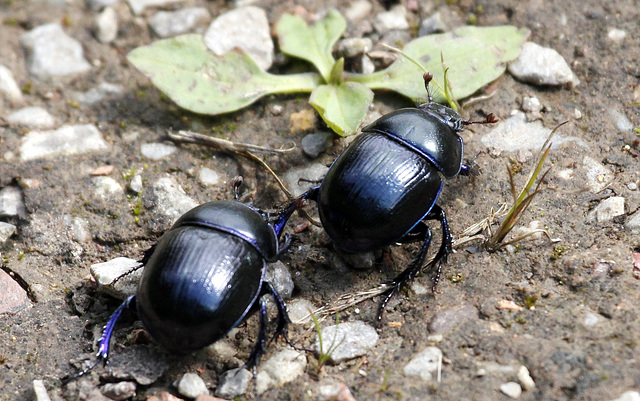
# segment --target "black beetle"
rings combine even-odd
[[[108,362],[109,344],[114,327],[125,308],[136,312],[146,330],[158,343],[173,352],[186,353],[202,348],[217,341],[256,310],[260,309],[260,328],[258,338],[246,364],[254,368],[265,346],[267,326],[267,314],[262,295],[272,294],[278,309],[277,334],[281,334],[290,345],[285,332],[289,320],[284,303],[278,293],[264,278],[267,261],[275,261],[285,247],[280,246],[279,237],[286,222],[296,208],[295,201],[291,206],[274,216],[270,216],[245,204],[235,201],[217,201],[200,205],[181,216],[175,223],[144,256],[141,262],[145,267],[136,294],[124,301],[109,320],[100,339],[97,360],[90,366],[65,381],[73,380],[85,374],[101,361]]]
[[[463,140],[458,134],[465,125],[476,123],[493,123],[497,121],[491,113],[484,121],[473,122],[464,120],[454,109],[433,102],[428,87],[432,76],[426,72],[424,76],[429,102],[413,108],[403,108],[385,115],[362,129],[362,133],[347,147],[333,163],[320,185],[301,195],[300,199],[310,199],[317,202],[322,226],[338,247],[347,252],[368,252],[396,243],[424,241],[419,254],[405,270],[387,284],[392,285],[381,305],[378,320],[390,298],[421,271],[432,237],[431,231],[424,220],[439,220],[442,230],[442,241],[438,251],[428,268],[436,268],[433,284],[434,289],[439,279],[441,264],[452,250],[452,239],[445,212],[436,203],[443,186],[441,176],[452,178],[458,175],[470,175],[473,169],[463,164]]]

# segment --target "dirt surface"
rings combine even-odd
[[[364,357],[316,371],[312,355],[305,373],[293,382],[264,392],[262,399],[295,400],[317,399],[319,385],[337,381],[345,383],[357,400],[507,399],[498,389],[504,383],[517,380],[514,373],[502,373],[490,366],[527,366],[537,387],[522,394],[522,400],[614,400],[627,390],[640,390],[639,339],[640,282],[633,277],[633,249],[640,246],[640,237],[625,230],[623,224],[640,206],[640,192],[627,184],[640,182],[638,134],[618,132],[609,111],[623,111],[637,127],[640,123],[640,108],[628,105],[637,99],[640,82],[640,9],[635,1],[461,1],[425,3],[407,13],[414,26],[433,10],[441,7],[452,29],[474,15],[478,26],[509,24],[530,29],[532,42],[558,50],[582,82],[575,88],[544,88],[522,83],[507,75],[498,80],[494,97],[465,108],[465,118],[481,119],[490,111],[503,120],[520,107],[523,96],[537,96],[544,105],[543,124],[550,129],[568,119],[561,133],[583,139],[588,150],[570,143],[552,152],[547,184],[559,190],[541,194],[523,218],[523,226],[535,220],[561,242],[551,243],[544,238],[523,240],[514,248],[489,254],[478,241],[467,244],[450,257],[435,295],[410,290],[392,299],[379,332],[380,342]],[[39,184],[22,189],[28,216],[13,221],[18,231],[1,249],[4,269],[20,276],[31,297],[30,306],[15,314],[0,316],[0,400],[33,400],[32,380],[43,379],[52,398],[78,399],[72,390],[62,390],[58,378],[77,371],[70,363],[91,357],[99,331],[120,301],[98,294],[89,280],[89,265],[122,256],[137,259],[167,227],[143,206],[149,201],[131,194],[116,202],[101,204],[92,198],[91,172],[101,165],[116,167],[110,176],[126,186],[126,173],[138,169],[146,184],[169,174],[198,202],[232,198],[229,181],[236,175],[245,176],[245,197],[266,208],[285,200],[266,173],[249,161],[188,145],[157,163],[141,157],[140,144],[162,140],[168,130],[212,131],[231,140],[278,147],[294,141],[299,148],[287,156],[268,159],[277,173],[312,162],[299,149],[304,133],[290,133],[289,114],[310,108],[305,95],[269,97],[238,113],[212,118],[186,113],[164,97],[124,57],[132,49],[155,40],[143,20],[132,16],[125,3],[119,5],[120,31],[113,44],[98,43],[90,33],[94,14],[80,1],[59,2],[0,0],[0,63],[11,69],[18,84],[26,89],[25,104],[44,107],[63,124],[91,123],[99,127],[112,149],[105,153],[21,162],[0,158],[0,189],[27,178]],[[355,270],[344,265],[321,230],[310,229],[296,234],[293,248],[284,258],[297,286],[293,297],[307,299],[320,307],[346,292],[367,289],[395,275],[408,264],[418,245],[395,246],[385,251],[373,270]],[[466,156],[476,155],[483,174],[473,179],[461,177],[447,182],[439,203],[447,211],[454,236],[511,198],[506,164],[522,166],[515,179],[522,184],[532,164],[531,157],[487,150],[478,139],[492,128],[483,126],[463,132]],[[232,343],[240,350],[237,358],[222,360],[208,349],[185,357],[171,356],[155,346],[126,324],[116,331],[114,355],[138,347],[151,348],[150,358],[169,358],[169,368],[155,383],[139,387],[135,400],[163,390],[176,392],[170,384],[186,372],[198,372],[213,390],[221,373],[244,362],[255,338],[255,318],[242,325]],[[67,33],[82,42],[86,56],[94,64],[91,73],[69,80],[45,82],[29,77],[20,38],[27,30],[47,22],[64,22]],[[412,356],[431,344],[439,347],[444,353],[441,382],[427,382],[401,373]],[[71,92],[86,91],[104,81],[124,85],[125,93],[88,107],[73,104]],[[584,156],[590,156],[612,172],[614,179],[598,194],[588,191]],[[626,215],[598,224],[589,214],[605,197],[624,196]],[[340,314],[341,321],[360,319],[374,325],[379,299],[375,298]],[[88,221],[92,240],[80,243],[72,239],[63,216],[80,216]],[[8,151],[17,152],[24,129],[0,126],[0,157]],[[215,187],[202,186],[193,174],[202,165],[221,173],[221,184]],[[374,110],[382,114],[408,103],[402,98],[376,94]],[[268,12],[271,23],[295,5],[289,1],[258,1]],[[344,12],[349,2],[298,1],[310,12],[322,12],[332,5]],[[427,339],[436,315],[450,324],[437,344]],[[329,165],[348,142],[337,138],[331,148],[314,161]],[[193,1],[186,3],[208,7],[214,18],[232,6],[222,1]],[[294,326],[290,334],[294,341],[309,346],[311,337],[307,326]],[[618,45],[606,39],[609,27],[626,30],[626,38]],[[91,388],[100,385],[101,366],[82,384]],[[279,341],[270,346],[265,358],[288,346]],[[2,117],[17,108],[5,101],[0,107]],[[374,0],[371,18],[384,7]],[[566,168],[574,172],[569,180],[558,175]],[[507,300],[523,308],[499,308]],[[417,283],[429,288],[428,277],[419,277]],[[358,27],[349,26],[348,35],[358,34]],[[291,228],[305,221],[295,216]],[[141,214],[131,212],[142,203]],[[283,110],[273,114],[275,104]]]

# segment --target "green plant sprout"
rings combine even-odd
[[[435,101],[442,102],[453,97],[446,89],[445,80],[449,78],[456,83],[456,93],[459,98],[466,98],[503,74],[508,62],[518,57],[530,31],[510,26],[485,27],[465,26],[448,33],[424,36],[413,40],[404,46],[403,53],[407,57],[400,57],[385,69],[369,74],[345,73],[343,59],[334,60],[332,50],[346,29],[346,20],[337,10],[331,10],[311,27],[299,16],[283,14],[275,26],[280,50],[288,56],[307,60],[318,71],[293,74],[271,74],[260,68],[250,56],[239,51],[232,51],[217,57],[207,48],[201,35],[189,34],[159,41],[135,49],[128,54],[128,60],[148,77],[156,87],[182,108],[199,114],[216,115],[243,109],[265,95],[283,93],[311,93],[309,101],[329,127],[342,136],[354,134],[364,119],[374,95],[372,90],[394,91],[417,102],[425,98],[421,64],[434,76],[434,83],[446,90],[435,94]],[[452,66],[440,72],[438,54]]]
[[[503,242],[504,239],[515,226],[523,214],[531,204],[536,195],[545,190],[550,189],[540,187],[550,169],[547,170],[538,178],[541,172],[545,161],[550,151],[552,145],[551,140],[556,131],[567,122],[565,121],[554,128],[549,135],[537,156],[535,167],[532,171],[527,182],[519,194],[516,191],[514,179],[514,174],[510,166],[507,166],[510,182],[511,190],[514,200],[513,204],[496,232],[488,238],[485,244],[486,249],[491,252],[496,251],[507,245],[519,242],[525,238],[539,232],[544,233],[551,240],[549,235],[546,230],[534,230],[518,236],[510,241]]]
[[[316,333],[318,337],[319,348],[318,353],[317,366],[316,364],[317,373],[319,373],[324,365],[331,359],[331,355],[345,340],[344,336],[336,345],[336,341],[338,332],[337,330],[329,346],[325,352],[324,347],[321,327],[319,321],[315,315],[311,310],[310,315],[313,321]],[[340,314],[336,313],[336,325],[340,324],[339,323],[339,315]]]

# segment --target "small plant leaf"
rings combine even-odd
[[[207,114],[221,114],[237,110],[247,106],[263,96],[274,93],[310,92],[322,82],[322,78],[316,73],[310,73],[286,75],[275,75],[267,73],[258,66],[250,56],[239,52],[230,52],[219,58],[209,51],[200,35],[191,34],[154,42],[147,46],[136,48],[128,54],[128,60],[137,68],[150,78],[154,85],[181,107],[196,113]]]
[[[443,59],[448,69],[447,78],[452,85],[453,94],[459,99],[467,97],[503,74],[506,68],[506,63],[518,57],[522,46],[529,34],[528,29],[521,29],[511,26],[483,27],[465,26],[448,33],[424,36],[410,42],[402,49],[406,54],[418,61],[434,76],[433,80],[440,88],[444,88],[444,71],[441,59]],[[362,83],[373,89],[387,89],[395,91],[416,101],[425,101],[424,83],[422,78],[423,70],[401,55],[393,64],[384,70],[369,75],[349,74],[347,79]],[[435,101],[441,102],[445,101],[444,94],[436,90],[433,94]]]
[[[333,46],[346,30],[346,20],[337,10],[331,9],[324,18],[318,21],[311,28],[301,17],[288,14],[283,14],[276,26],[276,30],[279,40],[280,49],[285,54],[306,60],[313,64],[324,78],[325,82],[329,82],[331,71],[335,61],[332,55]]]
[[[373,99],[374,94],[370,89],[363,85],[353,82],[346,82],[339,85],[322,85],[316,88],[311,94],[310,103],[318,112],[323,119],[332,130],[342,136],[346,136],[354,134],[364,119],[369,105]]]

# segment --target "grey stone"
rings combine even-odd
[[[435,33],[440,33],[446,31],[446,25],[442,19],[440,11],[435,13],[426,18],[421,22],[420,27],[418,33],[419,36],[424,36]]]
[[[141,145],[141,152],[143,156],[149,159],[154,160],[159,160],[167,157],[176,152],[177,148],[174,144],[166,143],[147,143]]]
[[[13,76],[12,72],[8,68],[3,65],[0,65],[0,93],[9,99],[13,104],[19,103],[23,101],[22,92],[18,86]]]
[[[294,283],[289,270],[282,261],[276,261],[278,262],[268,264],[266,273],[265,274],[265,280],[271,284],[283,299],[289,299],[293,293],[294,287]]]
[[[135,294],[143,271],[138,261],[123,257],[119,257],[106,262],[91,265],[90,271],[98,286],[97,290],[123,300],[129,296]]]
[[[15,225],[0,221],[0,246],[6,242],[15,232],[16,231],[16,227]]]
[[[625,229],[629,231],[633,234],[640,234],[640,212],[635,212],[631,217],[624,225]]]
[[[443,352],[437,347],[431,346],[418,353],[404,366],[403,371],[404,375],[409,376],[418,376],[427,381],[433,380],[442,364]]]
[[[395,6],[388,11],[377,14],[374,19],[373,25],[377,32],[381,33],[385,33],[392,30],[405,30],[409,28],[409,24],[406,18],[406,8],[400,4]]]
[[[331,361],[338,363],[364,355],[372,348],[376,345],[379,337],[375,329],[362,321],[352,321],[324,328],[321,332],[323,343],[323,349],[320,351],[320,344],[317,338],[312,348],[319,352],[329,353]]]
[[[601,191],[610,184],[614,177],[613,173],[599,162],[588,156],[584,156],[583,163],[588,187],[592,193],[597,193]]]
[[[13,112],[6,117],[7,122],[13,125],[23,126],[34,129],[47,129],[52,128],[55,124],[54,118],[44,109],[40,107],[26,107]]]
[[[319,184],[326,174],[328,167],[319,163],[312,163],[312,164],[302,167],[292,169],[287,171],[282,177],[287,188],[291,191],[294,196],[298,196],[310,189],[311,187],[319,185]]]
[[[257,384],[258,394],[262,393],[270,387],[279,387],[294,380],[304,373],[307,362],[306,356],[302,353],[292,349],[284,349],[265,362],[261,363],[261,368],[257,376]]]
[[[153,30],[159,37],[166,38],[189,32],[195,27],[208,21],[211,17],[207,9],[203,7],[188,7],[175,11],[169,12],[163,11],[159,11],[149,19],[149,24]]]
[[[472,304],[465,304],[458,307],[450,308],[438,311],[430,320],[428,324],[428,329],[430,334],[445,334],[463,322],[470,319],[476,319],[478,315],[478,311]]]
[[[122,186],[114,179],[110,177],[104,176],[98,176],[92,178],[92,182],[95,187],[95,194],[98,198],[107,199],[111,199],[121,197],[124,193]]]
[[[24,218],[27,216],[22,194],[22,191],[18,187],[12,186],[8,186],[0,190],[0,217],[7,217],[11,218],[16,217]]]
[[[98,85],[98,86],[91,89],[86,92],[73,92],[73,98],[79,103],[85,105],[91,105],[111,96],[118,95],[124,93],[124,87],[120,85],[103,82]]]
[[[55,77],[75,75],[88,71],[92,67],[84,57],[82,47],[80,43],[66,34],[58,23],[53,23],[40,26],[35,28],[23,35],[21,42],[28,55],[27,59],[28,69],[31,74],[39,78],[45,79]]]
[[[115,383],[108,383],[104,385],[101,389],[101,393],[107,397],[113,400],[118,401],[122,401],[128,399],[132,397],[136,394],[136,390],[137,386],[135,382],[129,381],[123,381]]]
[[[132,345],[110,355],[111,376],[116,379],[125,380],[135,380],[139,385],[147,386],[158,380],[164,373],[169,366],[167,359],[165,354],[158,352],[157,348],[144,345]]]
[[[320,154],[328,149],[332,144],[333,134],[329,132],[320,132],[307,135],[302,139],[301,144],[303,152],[308,156],[312,158],[316,157]]]
[[[222,55],[236,48],[240,49],[251,56],[262,69],[267,70],[272,64],[274,57],[274,46],[270,34],[270,29],[266,13],[263,9],[253,6],[237,8],[221,15],[211,23],[205,35],[204,39],[208,48],[218,55]]]
[[[130,7],[134,14],[138,15],[142,13],[146,8],[151,7],[160,7],[165,6],[171,4],[182,3],[186,0],[127,0]]]
[[[129,184],[129,189],[134,192],[138,194],[142,192],[143,188],[143,183],[142,178],[139,174],[135,174],[132,178]]]
[[[516,111],[513,116],[500,122],[488,133],[481,137],[481,141],[486,147],[490,147],[506,151],[514,152],[523,149],[528,149],[539,150],[542,146],[550,134],[551,130],[544,127],[541,121],[527,122],[524,112]],[[587,148],[586,143],[579,138],[570,136],[563,137],[557,133],[553,136],[552,145],[552,149],[556,149],[561,145],[567,142],[575,141],[580,147]]]
[[[287,302],[288,315],[293,324],[304,324],[312,320],[310,314],[317,308],[309,300],[303,299],[295,299]]]
[[[210,186],[214,186],[220,184],[220,179],[219,174],[215,171],[211,169],[206,167],[202,167],[198,173],[198,179],[202,184]]]
[[[94,33],[97,40],[102,43],[110,43],[117,37],[118,29],[118,19],[117,14],[114,9],[110,7],[106,7],[103,11],[98,14],[94,19]]]
[[[371,50],[373,46],[372,40],[369,38],[362,38],[354,37],[340,40],[337,45],[337,52],[339,56],[347,58],[352,58],[363,54]]]
[[[51,398],[49,396],[43,380],[33,380],[33,389],[36,401],[51,401]]]
[[[99,11],[106,7],[113,6],[114,6],[120,2],[120,0],[85,0],[85,2],[88,8],[94,11]]]
[[[626,35],[626,31],[620,29],[614,28],[609,28],[607,34],[607,38],[611,41],[615,43],[620,43],[625,39]]]
[[[345,12],[345,16],[349,21],[354,22],[359,22],[365,18],[369,15],[373,7],[370,1],[364,0],[356,0],[347,8]]]
[[[604,200],[598,204],[595,209],[595,216],[598,223],[608,222],[614,219],[615,217],[623,215],[625,212],[625,197],[613,196],[615,197],[610,197]]]
[[[251,372],[244,368],[235,368],[225,372],[220,376],[218,387],[216,388],[215,395],[225,399],[233,399],[242,395],[246,392],[252,377]]]
[[[89,223],[84,219],[80,217],[69,215],[71,214],[65,214],[63,217],[63,223],[70,229],[71,233],[71,238],[77,242],[89,242],[92,238],[91,234],[89,230]]]
[[[504,394],[513,399],[515,399],[519,398],[522,394],[522,390],[521,385],[515,382],[507,382],[509,383],[505,383],[500,386],[500,391]]]
[[[519,80],[539,85],[564,85],[569,84],[574,87],[580,82],[561,55],[554,49],[542,47],[532,42],[526,42],[518,59],[508,64],[508,71]]]
[[[189,197],[181,186],[170,177],[164,177],[156,181],[150,189],[155,201],[151,206],[154,210],[155,216],[162,216],[172,225],[180,216],[199,204]]]
[[[105,151],[109,149],[109,146],[103,138],[99,130],[94,125],[86,124],[87,125],[66,126],[54,131],[33,131],[27,134],[23,139],[20,148],[20,159],[23,161],[55,156],[80,154],[98,151]]]
[[[177,389],[180,394],[185,397],[190,398],[195,398],[202,394],[209,395],[209,391],[204,381],[198,374],[194,373],[185,373],[182,377],[177,384]]]
[[[640,392],[636,391],[627,391],[621,394],[622,395],[613,401],[640,401]]]
[[[608,112],[612,119],[612,121],[619,132],[630,132],[634,129],[634,125],[632,121],[623,113],[617,110],[613,109],[609,109]]]

